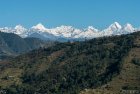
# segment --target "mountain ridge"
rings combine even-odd
[[[36,25],[31,27],[32,28],[27,29],[20,25],[18,25],[14,28],[4,27],[5,28],[0,28],[1,31],[4,32],[9,33],[13,33],[18,35],[24,38],[29,37],[31,37],[29,36],[35,33],[36,34],[42,35],[40,36],[47,38],[45,39],[44,40],[55,40],[60,41],[59,39],[64,39],[68,40],[77,39],[90,39],[100,37],[107,36],[118,35],[127,34],[135,32],[135,30],[138,30],[138,28],[134,28],[131,24],[128,23],[123,26],[122,26],[117,22],[115,22],[108,27],[108,28],[101,30],[99,30],[95,28],[92,26],[88,26],[87,28],[83,29],[79,29],[71,26],[67,26],[63,25],[59,27],[51,28],[47,28],[42,24],[40,23]],[[51,37],[49,37],[50,36],[51,34]],[[48,39],[48,38],[48,37],[50,38]],[[40,38],[41,40],[41,37]]]

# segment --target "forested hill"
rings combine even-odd
[[[29,52],[28,54],[25,54],[17,57],[1,67],[0,78],[0,87],[10,94],[64,94],[77,94],[81,91],[85,89],[92,88],[97,88],[109,82],[114,78],[121,73],[124,60],[128,54],[131,49],[135,48],[139,48],[140,40],[140,32],[139,32],[131,34],[118,36],[117,36],[97,38],[95,39],[89,40],[82,42],[74,42],[60,43],[55,45],[55,46],[47,48],[43,48]],[[139,62],[135,62],[136,63],[139,67]]]
[[[19,36],[15,34],[11,33],[6,33],[0,32],[0,60],[2,60],[10,57],[14,57],[20,54],[29,52],[30,51],[34,49],[37,49],[41,47],[46,47],[51,45],[52,43],[53,45],[53,41],[51,44],[51,42],[43,41],[39,39],[35,38],[22,38]]]

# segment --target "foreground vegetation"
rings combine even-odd
[[[125,63],[128,58],[129,54],[133,52],[133,49],[138,48],[140,47],[140,39],[139,41],[140,32],[139,32],[131,34],[119,36],[107,37],[100,38],[89,40],[87,40],[83,42],[74,42],[60,43],[55,45],[55,46],[47,48],[41,48],[37,50],[31,51],[30,53],[19,56],[5,63],[2,63],[0,69],[1,69],[0,78],[0,85],[1,89],[5,90],[8,94],[44,94],[77,94],[81,92],[86,94],[87,93],[81,90],[92,88],[98,89],[98,88],[103,86],[110,82],[111,82],[120,75],[123,75],[122,72]],[[133,58],[128,60],[130,61],[132,60],[131,64],[133,64],[139,67],[139,58]],[[138,75],[137,79],[139,79],[140,78]],[[139,86],[138,88],[136,84],[136,88],[139,89]],[[135,69],[133,70],[138,69],[140,68],[134,68]],[[122,88],[123,89],[126,87]]]

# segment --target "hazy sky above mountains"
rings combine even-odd
[[[79,28],[84,28],[90,25],[100,29],[105,28],[112,23],[116,21],[120,23],[120,24],[124,24],[128,22],[132,24],[136,27],[140,26],[140,0],[0,0],[0,27],[8,26],[12,27],[18,24],[20,24],[28,28],[39,23],[43,23],[46,27],[50,28],[62,25],[70,25]]]

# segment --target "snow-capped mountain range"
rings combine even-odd
[[[40,23],[35,26],[34,26],[29,29],[27,29],[20,25],[15,26],[14,28],[8,27],[0,28],[0,30],[1,32],[12,33],[16,34],[24,38],[29,37],[34,37],[46,40],[59,40],[57,41],[62,40],[60,41],[65,40],[74,40],[83,39],[87,38],[85,39],[90,39],[100,37],[106,36],[119,35],[132,33],[137,31],[138,29],[133,27],[131,24],[127,23],[126,25],[122,26],[117,22],[115,22],[112,24],[107,28],[103,30],[99,30],[95,28],[92,26],[90,26],[84,29],[78,29],[71,26],[65,26],[63,25],[59,27],[53,28],[50,29],[45,27],[45,26]]]

